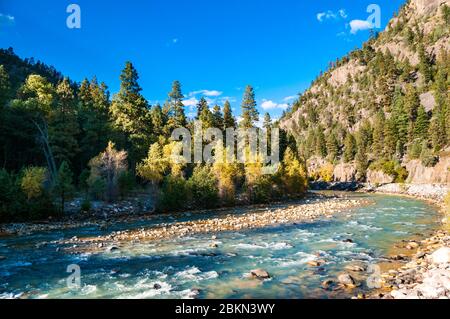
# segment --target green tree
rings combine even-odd
[[[82,83],[78,91],[78,98],[79,102],[78,113],[78,118],[80,125],[80,133],[79,144],[80,152],[76,161],[77,163],[78,173],[85,169],[89,160],[104,150],[111,136],[111,125],[109,117],[110,106],[109,95],[106,85],[103,83],[99,84],[95,76],[90,82],[86,78]]]
[[[77,102],[75,98],[75,93],[68,79],[66,78],[61,82],[59,83],[56,89],[56,97],[57,101],[55,110],[51,113],[49,124],[49,132],[50,144],[53,150],[53,153],[57,162],[61,163],[65,161],[72,164],[74,158],[79,154],[79,146],[77,138],[80,132],[77,115]]]
[[[231,128],[236,128],[236,121],[232,113],[231,106],[228,100],[224,103],[223,111],[224,125],[224,129]]]
[[[324,131],[323,127],[319,125],[317,129],[316,130],[315,137],[316,135],[315,144],[315,154],[320,157],[325,158],[327,155],[326,139],[325,138]]]
[[[259,122],[259,113],[256,108],[257,104],[256,103],[254,89],[249,84],[245,90],[241,107],[242,109],[242,120],[240,124],[242,128],[246,129],[254,127],[255,122]]]
[[[372,150],[373,154],[376,154],[376,156],[381,156],[384,152],[383,153],[384,149],[385,138],[384,133],[385,135],[385,116],[383,111],[379,111],[381,112],[378,112],[375,118],[373,130],[373,139]]]
[[[111,107],[111,113],[114,126],[124,135],[127,146],[130,152],[130,159],[132,163],[135,163],[144,157],[151,143],[152,137],[152,130],[148,104],[141,93],[142,89],[138,82],[139,76],[137,71],[131,62],[127,62],[120,76],[121,84],[119,93],[113,99]]]
[[[425,85],[428,85],[429,82],[432,81],[432,61],[430,57],[426,51],[423,43],[420,43],[418,48],[419,60],[419,70],[423,77]]]
[[[429,125],[429,118],[427,113],[424,107],[421,105],[418,110],[418,113],[414,127],[414,134],[415,138],[426,141],[428,137]]]
[[[6,104],[10,97],[11,90],[11,86],[9,74],[6,71],[3,65],[0,65],[0,109],[6,106]]]
[[[216,128],[222,129],[224,126],[224,121],[220,106],[219,105],[215,105],[213,109],[212,115],[213,117],[213,127]]]
[[[199,120],[203,113],[205,109],[208,109],[209,107],[208,103],[205,97],[201,97],[198,103],[197,104],[197,112],[196,119]]]
[[[56,183],[54,189],[55,195],[59,198],[60,202],[60,210],[63,215],[65,211],[65,201],[70,198],[73,193],[74,189],[73,182],[73,174],[70,169],[69,164],[65,161],[63,161],[59,168]]]
[[[328,157],[331,161],[335,161],[337,158],[339,154],[339,143],[336,136],[335,132],[332,131],[327,137],[326,141],[326,145]]]
[[[187,122],[184,110],[184,106],[182,101],[184,97],[181,90],[181,83],[178,81],[174,81],[172,85],[172,89],[169,94],[168,106],[169,112],[168,117],[168,127],[170,131],[174,129],[182,127],[186,127]]]
[[[344,154],[343,159],[344,157],[344,162],[348,163],[354,160],[357,150],[356,142],[355,138],[351,133],[347,133],[344,143]]]

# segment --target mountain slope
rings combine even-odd
[[[330,179],[331,169],[336,180],[372,179],[375,170],[378,180],[405,180],[409,171],[414,170],[414,181],[420,181],[417,165],[429,168],[434,168],[440,159],[445,162],[446,153],[442,152],[450,143],[449,77],[450,23],[450,0],[410,0],[400,10],[382,33],[372,36],[362,49],[353,51],[345,57],[330,64],[330,69],[319,76],[280,121],[280,126],[296,138],[300,154],[308,160],[312,176],[321,179]],[[437,180],[429,179],[438,182],[450,182],[450,173],[445,163]]]

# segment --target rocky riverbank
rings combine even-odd
[[[381,288],[380,292],[375,293],[369,298],[396,299],[450,299],[450,236],[448,230],[448,208],[445,206],[444,199],[450,190],[450,185],[438,184],[388,184],[377,187],[366,186],[365,190],[386,194],[390,194],[413,197],[428,201],[438,206],[443,211],[443,220],[442,218],[443,229],[437,231],[435,235],[419,242],[412,242],[407,244],[405,248],[417,252],[411,256],[409,262],[397,269],[390,270],[386,273],[382,274]],[[407,259],[407,256],[399,256],[403,259]]]
[[[321,218],[331,218],[335,215],[365,204],[369,204],[369,201],[350,199],[344,196],[334,197],[315,196],[298,204],[286,207],[278,208],[272,208],[268,207],[263,211],[256,212],[252,211],[238,215],[232,214],[228,214],[222,217],[201,219],[200,220],[162,224],[147,228],[142,228],[138,230],[124,231],[114,232],[106,236],[101,236],[93,238],[74,238],[59,243],[69,246],[68,250],[73,251],[82,251],[99,252],[112,249],[116,250],[120,249],[120,245],[127,242],[143,242],[173,238],[183,237],[188,235],[210,233],[213,239],[218,232],[227,231],[235,231],[252,229],[285,224],[311,222]],[[215,245],[212,241],[211,245]]]
[[[378,299],[450,299],[450,237],[446,231],[439,231],[432,237],[424,240],[418,243],[409,243],[410,249],[417,249],[410,262],[396,270],[390,270],[388,273],[382,274],[381,290],[369,298]]]

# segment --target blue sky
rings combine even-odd
[[[129,0],[125,2],[101,0],[0,0],[0,47],[6,48],[10,46],[22,57],[33,57],[54,66],[64,74],[77,81],[97,75],[98,79],[107,83],[112,93],[117,92],[120,83],[118,78],[126,60],[132,61],[138,69],[144,96],[152,102],[165,100],[173,79],[181,81],[186,99],[187,113],[191,113],[190,106],[203,95],[212,101],[221,104],[224,98],[229,98],[238,115],[243,88],[248,84],[255,86],[260,112],[269,111],[276,119],[296,94],[306,89],[320,71],[326,69],[328,62],[344,55],[355,47],[359,47],[370,36],[363,23],[368,17],[367,8],[374,0],[203,0],[146,0]],[[382,29],[405,0],[380,0],[376,2],[381,8]],[[68,4],[78,4],[81,9],[81,29],[69,29],[66,25]]]

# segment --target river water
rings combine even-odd
[[[373,273],[353,274],[362,285],[355,290],[323,290],[320,283],[328,279],[335,280],[348,264],[366,266],[383,262],[394,246],[403,240],[417,239],[430,233],[438,227],[439,217],[436,208],[418,200],[392,196],[355,194],[351,197],[369,199],[374,204],[349,210],[332,218],[304,224],[293,224],[246,231],[219,233],[214,241],[210,235],[196,235],[191,237],[142,244],[130,243],[116,251],[98,254],[70,253],[58,248],[57,241],[75,236],[82,238],[107,234],[96,227],[89,227],[0,239],[0,256],[7,257],[0,261],[0,298],[230,298],[346,298],[360,291],[366,292],[368,288],[365,279]],[[66,272],[69,265],[79,265],[81,272],[81,288],[68,287],[67,278],[70,274]],[[259,267],[270,273],[272,279],[262,280],[248,278],[248,272]],[[115,225],[115,229],[131,229],[147,226],[143,222]],[[320,267],[312,267],[306,263],[313,260],[325,260],[325,264]],[[209,247],[216,242],[217,248]],[[208,218],[204,215],[195,218]]]

